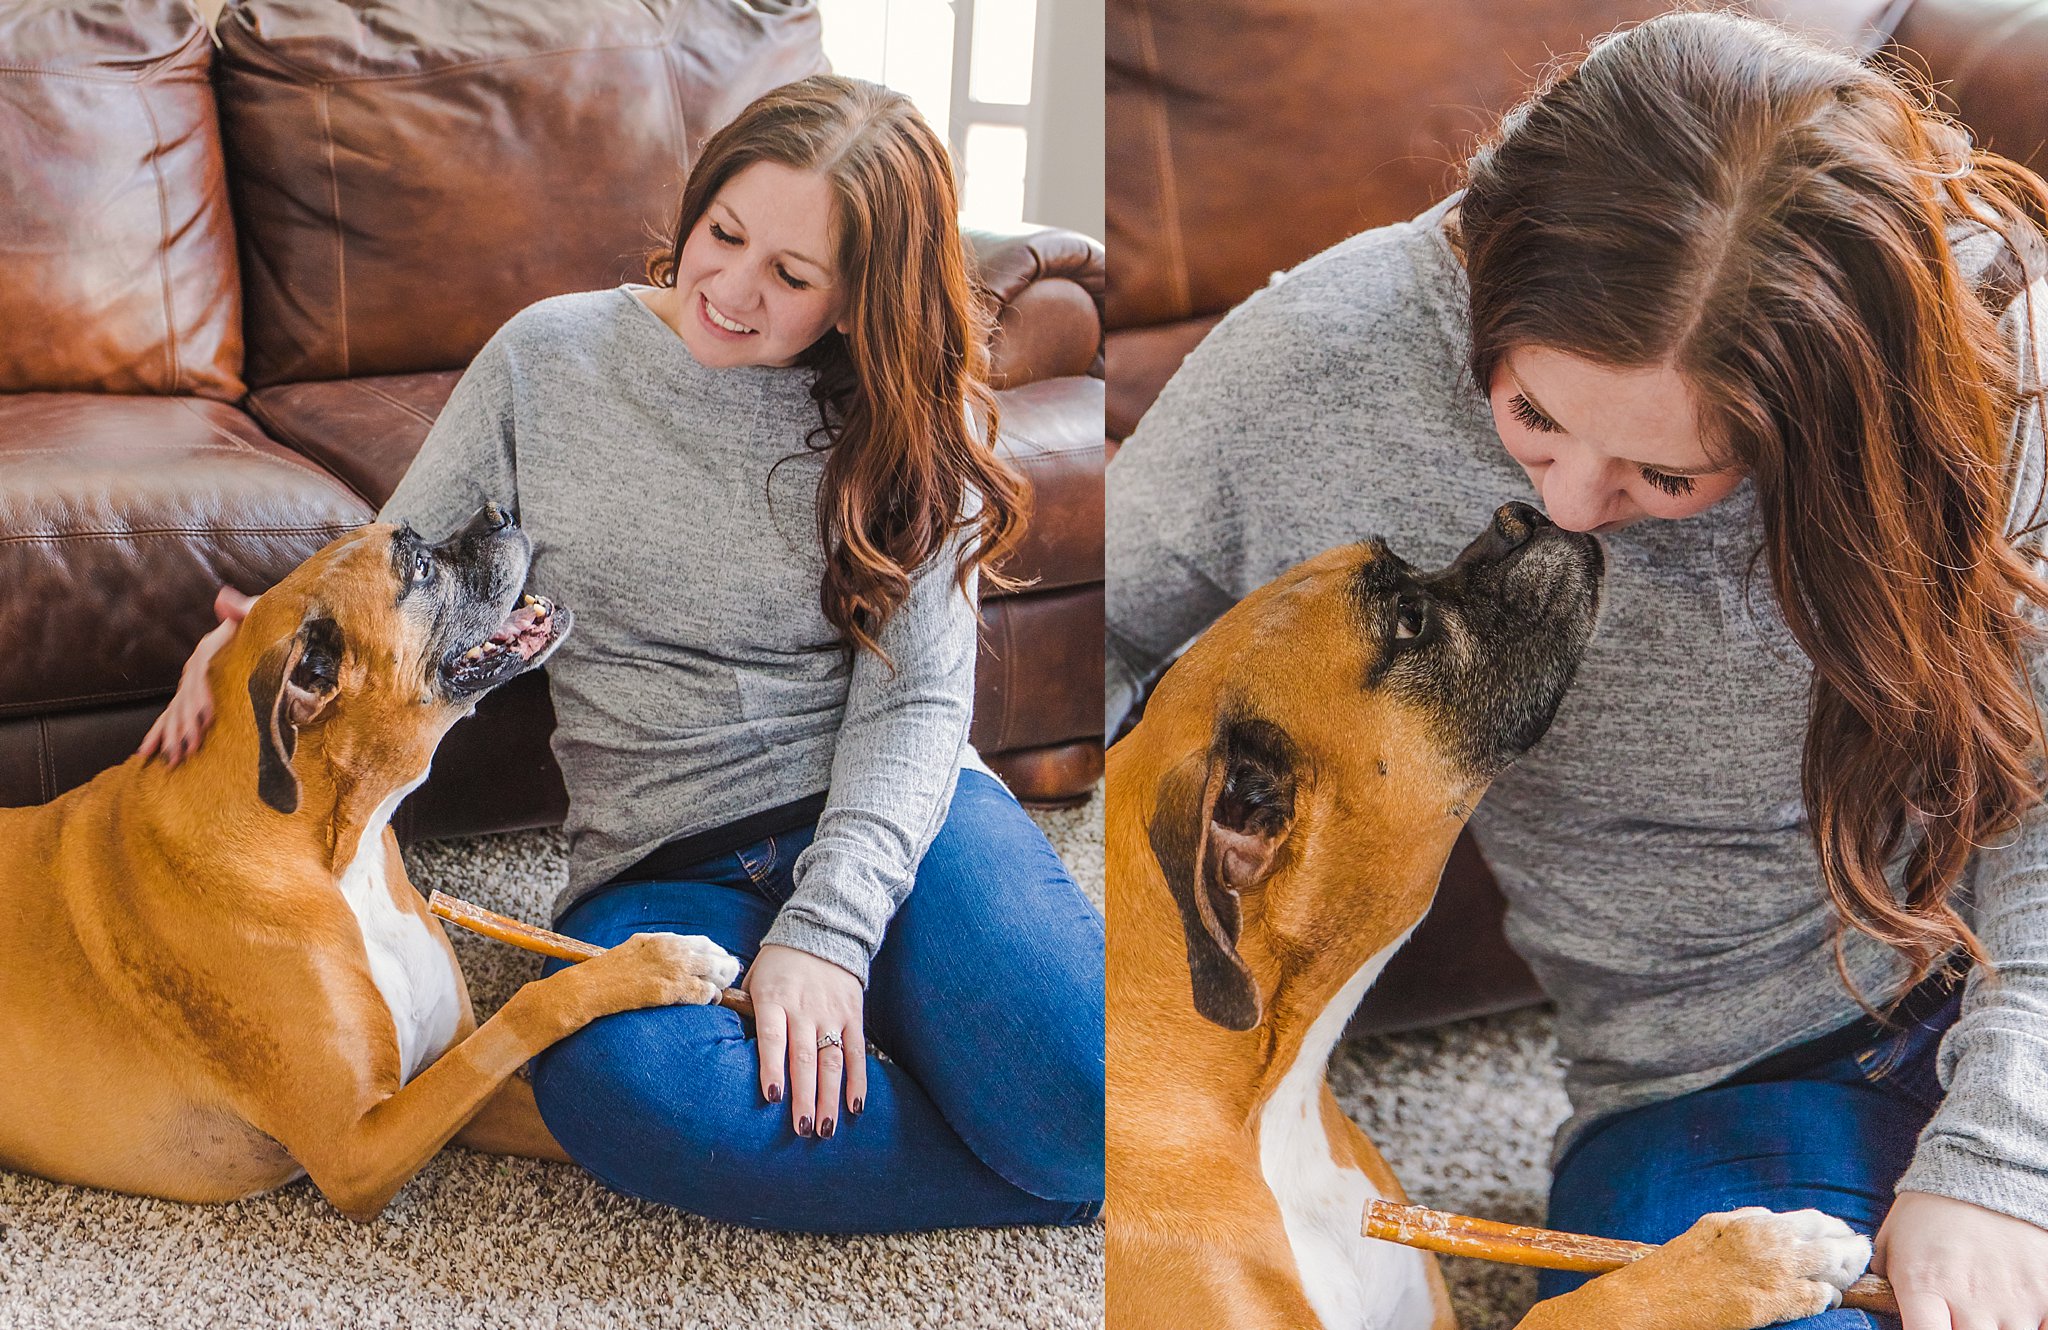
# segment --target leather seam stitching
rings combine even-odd
[[[161,281],[165,327],[165,348],[170,390],[175,393],[181,389],[178,335],[172,281],[168,260],[172,240],[168,192],[162,166],[162,158],[165,148],[162,132],[143,81],[135,84],[136,94],[152,133],[153,145],[150,162],[159,202],[160,242],[157,255]]]
[[[351,381],[349,386],[361,392],[376,398],[430,426],[435,419],[418,408],[372,385],[358,381]]]
[[[1162,214],[1161,227],[1171,261],[1167,276],[1179,317],[1186,317],[1192,305],[1182,232],[1177,186],[1173,173],[1169,128],[1158,83],[1161,74],[1152,29],[1149,0],[1135,0],[1133,11],[1136,18],[1144,68],[1150,88],[1147,99],[1148,120],[1152,121],[1155,168],[1158,172]]]
[[[330,532],[340,534],[359,529],[365,522],[331,523],[302,526],[256,527],[223,527],[213,526],[165,527],[136,530],[72,532],[37,532],[0,536],[0,546],[20,544],[58,544],[78,542],[178,538],[224,535],[241,536],[287,536]]]
[[[328,84],[322,83],[320,87],[320,119],[330,180],[330,200],[335,236],[335,260],[337,287],[337,315],[339,327],[342,377],[348,377],[350,370],[345,255],[345,236],[343,228],[335,146],[331,120],[331,92]]]

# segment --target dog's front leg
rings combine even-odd
[[[250,1122],[283,1144],[335,1207],[358,1221],[374,1218],[404,1184],[534,1055],[604,1014],[656,1005],[709,1003],[737,975],[737,961],[707,939],[664,933],[637,934],[601,955],[522,987],[496,1014],[403,1087],[377,1101],[332,1109],[321,1069],[293,1079],[298,1095],[250,1113]]]
[[[1706,1216],[1680,1236],[1632,1264],[1600,1276],[1571,1293],[1537,1304],[1519,1324],[1518,1330],[1581,1330],[1592,1325],[1621,1330],[1748,1330],[1819,1314],[1837,1303],[1843,1290],[1865,1271],[1871,1253],[1870,1242],[1834,1218],[1813,1210],[1781,1213],[1750,1207]]]

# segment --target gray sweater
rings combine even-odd
[[[1554,1001],[1573,1114],[1558,1132],[1559,1151],[1594,1118],[1707,1086],[1753,1061],[1854,1020],[1861,1012],[1834,972],[1827,935],[1831,917],[1804,817],[1799,769],[1811,667],[1779,615],[1761,568],[1744,597],[1744,568],[1761,535],[1748,481],[1723,502],[1684,521],[1644,521],[1602,537],[1608,565],[1601,625],[1547,737],[1495,782],[1470,823],[1508,899],[1507,933]],[[1377,534],[1417,567],[1442,567],[1507,499],[1541,503],[1494,430],[1486,399],[1465,372],[1469,338],[1465,275],[1438,224],[1455,195],[1411,221],[1362,233],[1307,261],[1232,312],[1188,358],[1111,466],[1108,523],[1108,721],[1112,733],[1144,680],[1240,597],[1316,551]],[[2005,976],[1998,987],[1973,980],[1939,1063],[1948,1093],[1900,1187],[1957,1197],[2048,1227],[2048,812],[2036,808],[2016,835],[1974,857],[1961,905]],[[1851,932],[1849,970],[1873,999],[1895,993],[1905,974],[1891,950]],[[2030,409],[2018,491],[2028,509],[2040,474],[2040,419]],[[1958,263],[1973,272],[1997,253],[1996,236],[1981,230],[1958,246]],[[2048,331],[2048,282],[2034,286],[2037,332]],[[2048,692],[2048,662],[2036,661],[2037,691]],[[2002,324],[2017,339],[2023,303]]]
[[[972,579],[964,596],[953,581],[957,540],[916,574],[909,597],[877,637],[897,669],[844,647],[819,606],[824,563],[814,520],[823,457],[803,444],[820,419],[803,368],[708,369],[627,287],[547,299],[517,314],[477,354],[380,517],[440,539],[489,498],[515,509],[534,546],[531,587],[573,609],[577,624],[547,666],[558,726],[551,741],[568,791],[569,876],[555,913],[667,841],[829,790],[814,840],[794,864],[795,892],[763,939],[827,958],[862,978],[947,811],[961,764],[983,769],[968,742],[979,621]]]

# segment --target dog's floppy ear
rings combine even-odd
[[[257,786],[262,801],[280,813],[292,814],[299,805],[300,785],[291,766],[298,730],[323,713],[338,691],[338,677],[344,643],[338,623],[320,611],[310,611],[293,637],[270,648],[252,673],[248,687],[258,731]]]
[[[1239,718],[1221,723],[1206,757],[1181,764],[1162,781],[1148,831],[1149,840],[1182,916],[1195,1006],[1204,1017],[1231,1030],[1250,1030],[1262,1019],[1262,1002],[1253,976],[1237,950],[1242,928],[1241,893],[1263,882],[1271,874],[1292,824],[1298,764],[1284,732],[1270,722]]]

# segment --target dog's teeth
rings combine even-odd
[[[530,594],[523,595],[522,604],[527,606],[531,606],[538,603],[537,598]]]
[[[479,658],[485,653],[482,645],[471,649],[466,653],[464,658],[470,660],[475,660]]]

